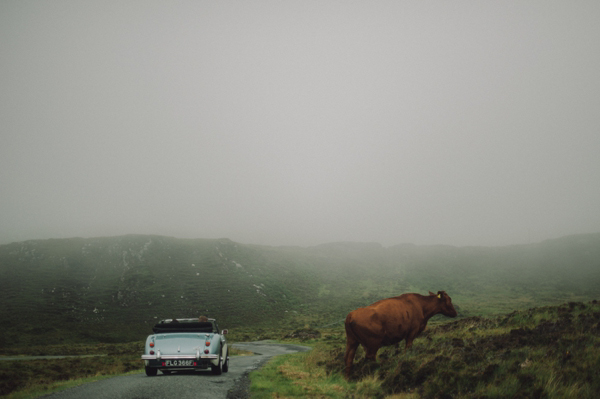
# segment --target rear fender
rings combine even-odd
[[[222,365],[225,361],[225,357],[227,353],[227,342],[217,341],[212,344],[214,345],[219,345],[220,347],[220,352],[219,350],[215,351],[210,351],[215,354],[220,354],[220,358],[212,359],[211,358],[210,362],[212,365],[217,366],[219,365],[219,360],[221,360]]]

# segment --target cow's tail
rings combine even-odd
[[[354,330],[356,326],[356,322],[353,320],[352,313],[349,313],[346,318],[345,322],[346,338],[346,347],[344,359],[345,369],[345,374],[346,378],[350,377],[352,369],[352,365],[357,348],[360,342],[358,336]]]
[[[359,341],[358,337],[355,331],[354,332],[355,322],[352,317],[352,313],[349,313],[346,318],[345,322],[345,326],[347,341],[348,344],[353,343],[358,343]]]

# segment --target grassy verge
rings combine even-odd
[[[36,384],[34,383],[23,388],[17,391],[15,391],[4,397],[7,399],[32,399],[81,385],[116,376],[114,375],[107,375],[99,375],[91,377],[77,378],[61,381],[53,381],[47,384]],[[142,370],[136,370],[130,372],[118,375],[136,374],[142,372]]]
[[[33,348],[13,349],[8,353],[4,350],[3,355],[25,354],[31,356],[56,355],[77,355],[106,354],[106,356],[91,357],[4,361],[0,362],[0,396],[9,395],[8,398],[17,398],[34,397],[68,387],[95,380],[105,376],[112,376],[125,374],[131,372],[142,372],[143,364],[140,359],[143,343],[127,343],[123,344],[75,345],[71,347],[53,346]]]
[[[454,398],[595,398],[600,390],[600,303],[585,303],[571,303],[560,306],[535,308],[492,318],[473,317],[432,327],[416,340],[412,349],[405,353],[403,348],[388,347],[380,350],[377,363],[366,362],[362,350],[358,352],[351,381],[343,380],[344,333],[341,329],[319,338],[311,352],[276,358],[262,370],[250,374],[252,398],[311,398]]]
[[[328,374],[323,367],[315,367],[324,352],[314,350],[306,353],[279,356],[274,359],[258,372],[250,373],[251,385],[250,391],[253,399],[263,399],[278,397],[294,397],[298,398],[315,397],[344,398],[351,385],[338,374]]]

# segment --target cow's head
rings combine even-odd
[[[446,316],[451,317],[456,317],[457,313],[452,303],[450,296],[444,291],[439,291],[436,295],[430,291],[430,295],[437,297],[440,313]]]

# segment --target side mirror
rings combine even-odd
[[[228,330],[227,329],[223,329],[225,330],[222,330],[222,335],[227,335],[228,334]]]

